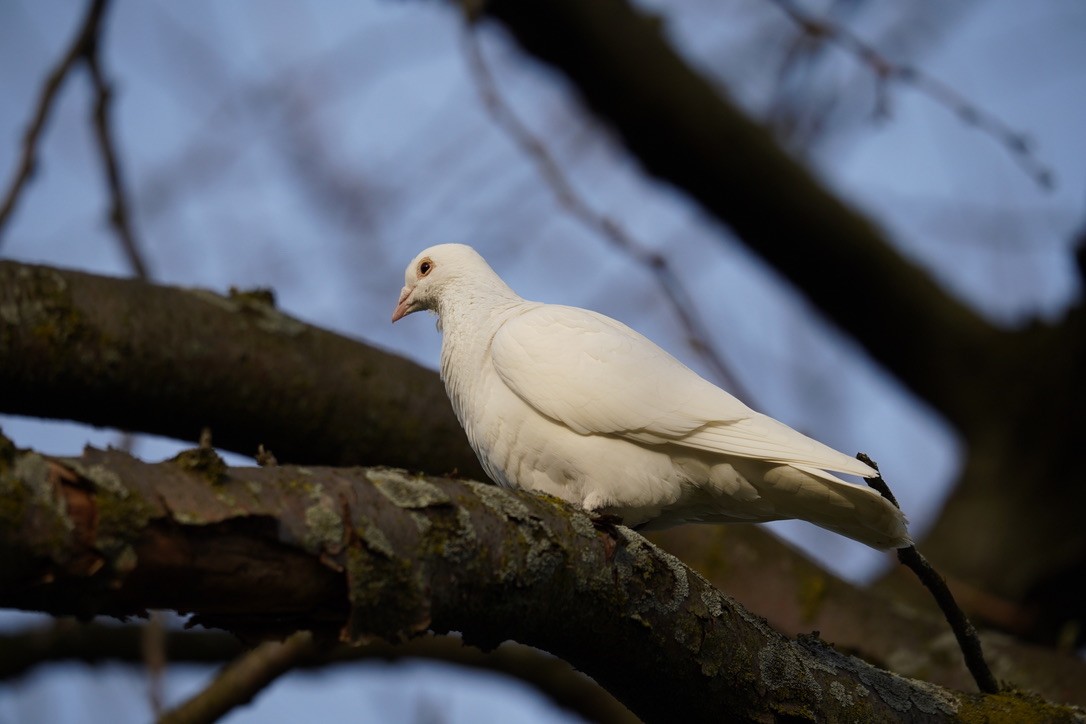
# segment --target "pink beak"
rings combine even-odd
[[[410,313],[410,298],[413,288],[405,286],[402,290],[396,307],[392,315],[391,321],[393,323]]]

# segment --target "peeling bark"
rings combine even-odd
[[[838,652],[813,636],[790,641],[709,585],[706,581],[629,529],[595,524],[586,514],[556,501],[468,481],[416,476],[389,468],[221,468],[212,474],[186,456],[158,464],[145,464],[117,451],[88,450],[78,459],[46,457],[6,445],[0,452],[0,605],[58,614],[132,616],[157,607],[192,613],[195,622],[252,635],[283,635],[300,628],[350,641],[405,640],[425,631],[462,630],[466,640],[489,647],[510,638],[551,651],[592,676],[645,720],[666,721],[680,710],[688,720],[750,719],[960,721],[981,712],[1061,721],[1083,720],[1077,712],[1023,696],[962,694],[891,674]]]

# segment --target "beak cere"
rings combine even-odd
[[[400,293],[397,305],[392,315],[391,321],[394,323],[411,312],[411,293],[415,290],[411,287],[404,286]]]

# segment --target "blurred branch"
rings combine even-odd
[[[835,45],[868,67],[875,77],[879,101],[876,110],[881,115],[888,115],[887,83],[896,82],[910,86],[956,115],[966,124],[974,127],[993,138],[1006,149],[1027,174],[1042,188],[1050,191],[1054,186],[1053,172],[1035,156],[1031,141],[1026,134],[1015,130],[996,115],[978,107],[951,86],[910,65],[895,63],[847,28],[828,20],[818,18],[802,10],[794,0],[771,0],[799,27],[800,31],[816,42],[824,40]]]
[[[207,687],[183,703],[165,712],[156,719],[160,724],[203,724],[217,721],[228,712],[251,701],[256,695],[282,675],[314,656],[317,650],[311,633],[307,631],[297,631],[282,641],[268,641],[243,654],[224,668]]]
[[[22,152],[14,177],[0,204],[0,245],[3,241],[4,232],[24,188],[36,170],[39,142],[54,106],[56,98],[63,84],[76,64],[93,53],[100,30],[101,20],[107,5],[107,0],[93,0],[89,5],[87,13],[72,43],[60,61],[48,75],[42,87],[33,117],[24,136]]]
[[[0,206],[0,244],[3,239],[3,231],[21,194],[36,168],[39,141],[61,87],[73,68],[81,62],[86,65],[94,89],[95,103],[92,116],[98,148],[105,168],[111,204],[109,217],[125,255],[136,276],[142,279],[148,278],[148,271],[132,228],[125,189],[122,179],[116,146],[112,134],[110,111],[112,92],[101,68],[99,53],[102,20],[109,0],[91,0],[87,14],[74,41],[60,62],[45,80],[35,113],[24,139],[22,156],[13,180]]]
[[[436,374],[402,358],[303,323],[276,310],[266,294],[233,292],[230,296],[0,261],[0,412],[70,420],[193,441],[208,426],[218,447],[253,456],[262,443],[284,463],[391,464],[444,473],[484,476]]]
[[[113,138],[111,116],[112,89],[105,77],[100,65],[98,36],[96,34],[87,45],[83,55],[94,87],[95,99],[93,119],[98,148],[105,168],[111,204],[109,219],[129,263],[136,277],[145,280],[149,278],[149,271],[132,227],[127,195],[120,168],[116,144]]]
[[[166,463],[148,465],[119,452],[88,449],[76,460],[16,450],[0,437],[0,561],[0,605],[66,615],[134,615],[150,607],[192,611],[192,622],[264,637],[310,629],[319,641],[334,634],[347,641],[405,640],[425,631],[461,630],[466,640],[490,647],[509,637],[559,655],[600,682],[644,719],[739,720],[794,717],[796,711],[821,720],[885,720],[970,721],[997,706],[1011,720],[1082,721],[1081,715],[1031,696],[963,694],[895,676],[840,653],[812,636],[790,642],[634,532],[620,526],[599,532],[584,511],[530,494],[444,478],[422,477],[384,468],[229,468],[190,451]]]
[[[639,721],[604,689],[562,660],[534,648],[507,641],[488,653],[466,644],[457,636],[424,635],[406,642],[393,644],[376,641],[359,646],[346,645],[322,646],[312,656],[295,662],[298,669],[322,668],[332,665],[381,661],[426,660],[481,670],[516,678],[534,687],[556,704],[590,721],[603,722],[634,722]],[[0,636],[0,680],[11,680],[25,675],[40,665],[73,660],[94,664],[107,661],[138,664],[141,657],[140,644],[145,626],[125,625],[80,624],[71,620],[59,620],[54,625]],[[164,632],[164,648],[171,663],[218,665],[242,654],[249,648],[236,637],[223,632],[200,630],[168,631]]]
[[[635,238],[612,218],[596,212],[578,193],[547,146],[520,120],[502,96],[487,65],[472,24],[465,24],[462,36],[464,52],[471,75],[484,106],[494,121],[534,164],[562,207],[568,214],[640,265],[652,275],[685,332],[687,343],[715,374],[718,382],[748,403],[753,404],[753,398],[731,371],[711,342],[712,336],[700,318],[696,305],[665,255],[653,250]]]

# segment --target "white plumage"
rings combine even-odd
[[[513,292],[470,246],[446,243],[421,252],[407,267],[403,289],[392,322],[423,309],[437,312],[442,333],[441,375],[456,413],[486,472],[500,485],[549,493],[593,511],[618,515],[627,525],[650,529],[686,522],[753,522],[799,518],[880,549],[911,545],[902,513],[873,490],[840,480],[828,471],[864,476],[875,475],[870,467],[755,411],[701,377],[646,338],[618,321],[585,309],[525,301]]]

